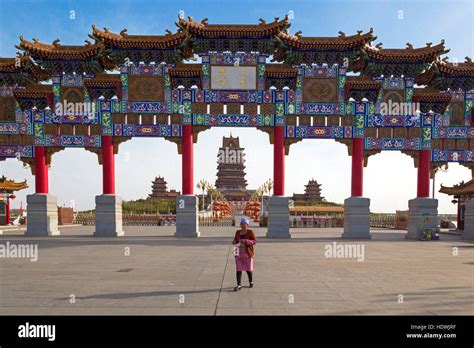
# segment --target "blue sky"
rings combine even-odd
[[[150,1],[45,1],[18,1],[0,0],[0,57],[10,57],[16,55],[20,34],[29,40],[39,38],[41,42],[51,42],[59,37],[63,44],[83,44],[93,24],[118,32],[124,28],[131,34],[163,34],[165,29],[174,30],[179,11],[198,20],[208,17],[210,23],[258,23],[259,17],[270,21],[293,10],[294,17],[290,32],[302,31],[305,36],[337,36],[340,30],[349,35],[373,27],[378,42],[383,42],[385,48],[400,48],[410,42],[416,47],[445,39],[451,60],[463,61],[465,56],[473,57],[474,2],[470,0],[456,1],[321,1],[206,1],[202,0]],[[301,191],[309,179],[314,178],[322,184],[323,194],[328,200],[342,202],[350,193],[350,159],[345,146],[330,140],[306,140],[291,146],[286,162],[286,195]],[[149,193],[152,179],[159,175],[165,176],[170,187],[181,190],[181,160],[174,144],[161,139],[134,139],[121,145],[120,152],[116,157],[117,191],[125,200],[144,197]],[[378,212],[391,212],[409,207],[407,201],[416,195],[416,171],[411,158],[398,152],[386,152],[370,157],[365,173],[364,195],[372,199],[371,210]],[[208,130],[200,134],[195,149],[195,181],[204,178],[214,182],[218,149],[223,135],[239,136],[247,154],[247,177],[250,188],[255,188],[272,175],[272,149],[266,134],[254,129],[221,128]],[[101,170],[95,154],[79,149],[68,149],[53,156],[53,162],[50,171],[50,191],[57,196],[60,203],[68,205],[72,199],[80,210],[94,207],[94,196],[101,193]],[[0,173],[18,180],[28,179],[32,187],[19,193],[14,207],[25,201],[25,195],[34,192],[34,179],[29,171],[22,168],[21,164],[11,159],[0,163]],[[469,170],[453,163],[447,173],[437,174],[436,184],[449,185],[472,178]],[[456,212],[448,197],[438,193],[441,212]]]

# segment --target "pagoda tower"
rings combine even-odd
[[[307,201],[316,201],[320,202],[325,198],[321,196],[321,185],[317,183],[317,181],[313,179],[311,179],[305,187],[305,195],[307,199]]]
[[[218,154],[217,179],[215,185],[226,197],[229,200],[245,200],[248,195],[247,184],[245,169],[244,148],[240,147],[239,137],[232,137],[232,133],[229,137],[223,137],[222,147],[220,147]]]
[[[160,176],[156,177],[152,183],[152,192],[149,196],[150,199],[168,199],[177,197],[180,194],[174,190],[168,191],[167,188],[167,183],[163,177]]]
[[[316,180],[312,179],[310,180],[309,180],[307,185],[305,185],[305,193],[301,194],[302,193],[295,193],[292,198],[294,201],[298,201],[307,203],[320,202],[324,201],[324,197],[321,196],[321,186]]]

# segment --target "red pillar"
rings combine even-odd
[[[352,155],[352,167],[351,190],[351,197],[363,197],[363,179],[364,157],[364,138],[353,138]]]
[[[115,182],[114,163],[113,136],[102,136],[102,147],[103,181],[103,194],[115,194]]]
[[[273,192],[274,196],[284,196],[285,160],[284,132],[284,126],[275,126],[274,129],[274,185]]]
[[[193,163],[193,125],[183,125],[182,134],[182,185],[183,195],[194,195],[194,187],[193,180],[194,182],[193,170],[194,172]]]
[[[8,225],[9,225],[11,220],[10,219],[10,200],[11,199],[7,198],[6,205],[6,215],[5,224]]]
[[[49,189],[48,186],[48,170],[46,162],[46,148],[42,146],[35,146],[34,150],[35,152],[34,157],[35,155],[35,186],[37,194],[48,194]]]
[[[431,154],[431,150],[421,150],[419,153],[418,176],[417,191],[417,198],[429,198],[430,190],[430,176]]]
[[[462,229],[461,222],[461,205],[460,198],[458,198],[457,209],[457,229],[460,230]]]

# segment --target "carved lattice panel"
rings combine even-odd
[[[316,126],[325,126],[326,124],[326,116],[319,115],[311,117],[313,118],[313,125]]]
[[[227,113],[230,114],[240,114],[240,104],[233,103],[229,103],[228,105],[227,103]]]
[[[84,92],[83,87],[66,87],[62,86],[61,89],[61,102],[64,103],[64,102],[71,103],[83,103],[84,101]]]
[[[341,121],[343,126],[353,126],[354,124],[354,116],[349,115],[345,115],[347,116],[342,117],[342,121]]]
[[[337,80],[334,78],[305,78],[303,82],[303,102],[324,102],[337,103]]]
[[[387,127],[383,127],[385,128],[379,128],[379,138],[391,138],[392,136],[392,129]]]
[[[15,104],[16,106],[15,100],[13,97],[9,97],[1,96],[0,99],[0,122],[15,122]]]
[[[114,124],[120,124],[125,123],[124,120],[124,114],[115,113],[117,114],[112,114],[112,119]]]
[[[142,124],[153,124],[154,120],[154,115],[152,114],[143,114],[142,117]]]
[[[451,103],[451,110],[450,125],[453,126],[464,126],[465,122],[464,111],[464,107],[463,102],[455,102]]]
[[[372,138],[376,138],[377,133],[377,129],[372,127],[369,127],[364,130],[365,136],[365,137]]]
[[[332,116],[328,116],[328,126],[339,126],[340,124],[340,116],[334,115],[330,115]]]
[[[457,149],[463,150],[467,150],[468,148],[468,139],[458,139],[457,142]]]
[[[406,138],[408,137],[408,133],[407,128],[394,128],[393,131],[393,136],[396,138]]]
[[[102,126],[100,125],[91,125],[90,128],[90,135],[101,135],[102,133]]]
[[[129,101],[146,101],[150,102],[153,101],[164,102],[164,97],[163,78],[160,76],[142,76],[131,75],[129,78]]]
[[[258,106],[257,104],[244,104],[244,113],[247,114],[257,114]]]
[[[299,116],[299,125],[302,126],[310,126],[311,124],[311,118],[310,116],[302,115],[303,116]]]
[[[381,113],[385,115],[398,115],[403,114],[403,110],[402,106],[404,101],[404,90],[383,90]]]
[[[223,104],[219,103],[212,103],[211,105],[210,103],[210,108],[211,114],[222,114],[223,112]]]
[[[168,115],[164,114],[158,114],[157,117],[157,124],[167,124],[168,122]]]
[[[444,146],[445,149],[452,150],[456,149],[456,143],[455,139],[445,139]]]
[[[420,127],[416,127],[412,128],[408,128],[409,136],[409,138],[420,138],[422,133],[422,131]]]
[[[197,102],[192,104],[192,111],[193,113],[202,114],[207,113],[207,107],[206,103],[203,103]]]
[[[138,114],[127,114],[127,123],[130,124],[138,124],[140,118]]]
[[[260,113],[263,114],[274,114],[275,112],[275,105],[273,104],[262,104],[260,109]]]
[[[58,126],[54,124],[45,124],[44,127],[44,133],[47,135],[57,135]]]

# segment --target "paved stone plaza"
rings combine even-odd
[[[463,241],[456,235],[442,234],[440,241],[423,242],[404,239],[406,231],[372,230],[372,240],[341,240],[342,229],[292,229],[292,239],[265,239],[266,229],[253,227],[257,237],[254,279],[255,288],[247,288],[246,273],[242,277],[244,288],[239,292],[234,292],[235,280],[235,266],[231,242],[235,227],[213,227],[201,228],[201,238],[174,238],[175,227],[125,227],[125,237],[105,238],[92,237],[94,227],[77,226],[61,228],[61,236],[41,238],[23,237],[24,231],[6,231],[0,237],[0,244],[38,243],[38,262],[23,258],[0,258],[0,314],[107,314],[194,315],[288,314],[297,315],[418,315],[474,315],[474,242]],[[363,262],[353,258],[326,258],[326,247],[334,242],[341,245],[354,244],[364,245]]]

